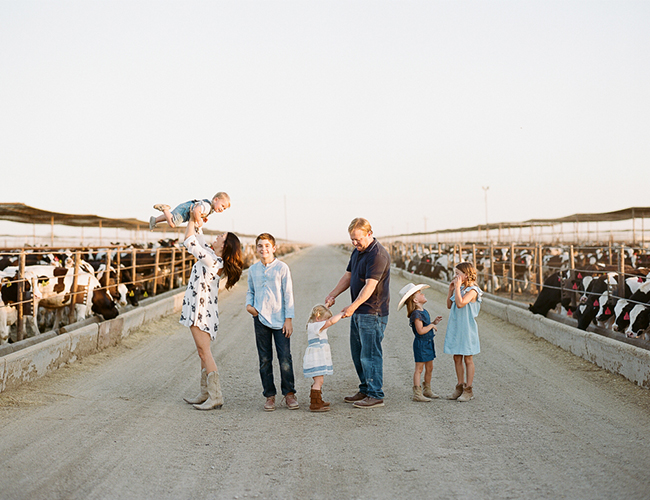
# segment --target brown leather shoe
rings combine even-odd
[[[367,397],[366,395],[360,392],[357,392],[356,394],[352,396],[348,396],[344,397],[344,402],[349,403],[356,403],[354,402],[360,401]]]
[[[274,411],[275,409],[275,396],[270,396],[272,397],[267,397],[266,402],[264,406],[264,410],[267,411]]]
[[[364,408],[383,407],[384,403],[383,399],[377,399],[367,396],[360,401],[354,402],[353,406],[357,408]]]
[[[299,405],[294,393],[286,393],[288,394],[284,397],[287,407],[291,410],[295,410],[299,409]]]

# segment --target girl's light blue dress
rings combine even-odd
[[[451,296],[452,305],[447,325],[444,346],[444,352],[448,354],[465,355],[474,355],[480,353],[480,346],[476,318],[479,313],[483,293],[478,286],[472,286],[467,288],[461,287],[460,292],[462,297],[470,290],[474,289],[477,293],[477,298],[475,302],[470,302],[464,307],[458,308],[455,302],[455,294]]]
[[[333,370],[330,346],[328,342],[327,329],[320,331],[326,321],[321,321],[307,324],[308,340],[308,345],[303,360],[303,373],[306,378],[324,375],[333,375]]]

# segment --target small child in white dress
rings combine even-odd
[[[310,400],[311,398],[310,411],[317,412],[330,411],[330,403],[322,401],[322,387],[324,380],[324,375],[333,375],[333,370],[330,346],[328,342],[327,329],[343,317],[343,312],[333,316],[330,310],[325,305],[316,305],[312,310],[307,326],[308,344],[303,360],[303,373],[306,378],[313,377],[314,382],[311,387]]]

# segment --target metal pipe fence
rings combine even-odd
[[[129,293],[145,298],[187,285],[192,267],[196,260],[181,244],[168,247],[142,248],[117,245],[97,247],[74,247],[56,250],[48,247],[37,248],[33,247],[8,248],[0,250],[0,270],[2,298],[1,307],[16,308],[15,342],[25,339],[25,316],[37,315],[37,295],[35,291],[39,286],[39,274],[34,266],[43,266],[57,276],[64,276],[57,269],[66,268],[65,277],[73,279],[65,302],[69,307],[68,322],[74,322],[74,304],[85,298],[87,287],[79,287],[79,278],[89,279],[88,274],[99,281],[94,291],[106,291],[112,295],[120,284],[129,288]],[[246,243],[242,248],[245,269],[255,261],[255,245]],[[281,256],[299,249],[305,245],[277,244],[276,257]],[[47,276],[42,275],[41,285]]]
[[[453,269],[458,262],[471,261],[477,269],[479,285],[487,291],[499,295],[509,295],[509,299],[523,301],[534,300],[543,287],[555,288],[543,282],[555,272],[565,272],[579,280],[587,276],[596,277],[608,274],[615,276],[616,284],[610,291],[612,298],[631,300],[625,294],[625,279],[633,277],[644,279],[650,268],[650,252],[644,247],[610,243],[606,245],[532,245],[511,243],[507,245],[469,243],[465,244],[455,244],[416,242],[393,242],[385,244],[389,250],[394,264],[410,271],[447,282],[453,278]],[[579,294],[596,295],[580,289]],[[569,290],[577,295],[579,290]]]

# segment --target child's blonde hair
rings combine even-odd
[[[332,315],[331,310],[324,305],[320,304],[314,306],[309,317],[308,324],[316,321],[320,321],[329,319]]]
[[[225,192],[218,192],[213,196],[212,201],[213,201],[216,199],[221,199],[226,201],[229,203],[230,203],[230,199],[229,195]]]
[[[477,271],[475,267],[471,263],[467,262],[462,262],[458,264],[455,267],[466,275],[467,281],[465,284],[475,282],[477,279]]]

